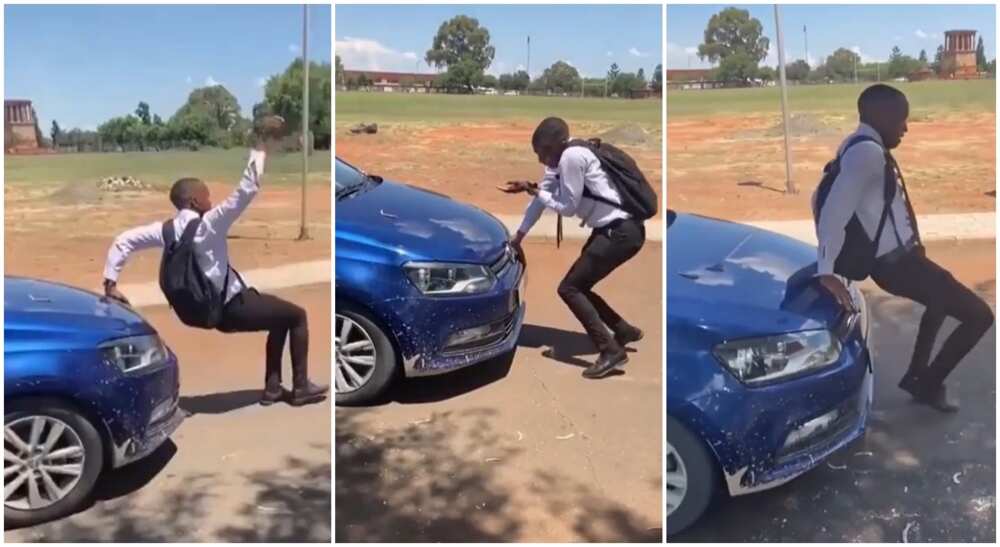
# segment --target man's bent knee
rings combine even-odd
[[[559,284],[557,288],[557,292],[561,299],[568,301],[582,291],[579,288],[565,280]]]

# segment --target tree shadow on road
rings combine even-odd
[[[608,541],[659,540],[655,531],[644,528],[639,517],[590,488],[556,471],[525,473],[530,486],[511,484],[504,474],[512,466],[524,467],[528,449],[515,432],[503,433],[494,429],[498,411],[475,407],[467,410],[439,412],[400,428],[384,430],[366,421],[364,411],[338,409],[336,421],[336,534],[338,542],[489,542],[516,541],[538,529],[561,531],[560,540]],[[526,494],[541,501],[525,507]]]
[[[108,485],[109,490],[99,493],[92,505],[83,512],[57,521],[18,531],[16,538],[6,537],[4,541],[59,542],[183,542],[206,541],[235,542],[330,542],[330,465],[288,457],[278,469],[244,475],[249,491],[255,492],[254,498],[243,503],[228,521],[214,506],[219,497],[214,489],[221,484],[218,476],[210,473],[187,474],[173,480],[176,485],[162,486],[155,492],[155,503],[138,504],[122,487]],[[317,448],[330,449],[328,444]],[[119,472],[130,470],[130,465]]]
[[[443,401],[467,394],[505,378],[508,374],[515,358],[515,351],[495,358],[442,375],[413,378],[400,378],[390,386],[385,394],[368,406],[376,406],[395,402],[403,404],[414,404]]]

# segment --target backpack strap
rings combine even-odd
[[[589,139],[575,139],[568,142],[566,147],[583,147],[593,152],[600,162],[600,157],[597,152],[601,145],[601,139],[597,138],[591,138]],[[595,194],[584,184],[583,192],[583,196],[594,201],[600,202],[623,211],[622,205],[611,200]]]
[[[856,135],[851,138],[837,156],[837,160],[839,161],[847,151],[849,149],[856,144],[863,142],[874,142],[880,146],[880,149],[882,146],[875,138],[868,135]]]
[[[173,218],[165,220],[162,224],[162,236],[165,248],[169,248],[174,245],[175,241],[175,231],[173,223]]]

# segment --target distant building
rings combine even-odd
[[[976,59],[976,30],[952,30],[945,32],[945,39],[944,50],[939,71],[940,77],[951,79],[974,79],[979,77]]]
[[[713,73],[714,69],[666,69],[666,85],[668,89],[709,89],[725,87],[725,83],[713,79]]]
[[[433,84],[438,74],[393,72],[357,70],[344,70],[343,81],[341,85],[350,88],[356,87],[358,81],[367,81],[366,87],[373,90],[386,92],[407,91],[426,92]]]
[[[38,149],[40,145],[37,139],[36,128],[36,121],[30,100],[4,100],[4,107],[5,151],[18,152]]]

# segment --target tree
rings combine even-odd
[[[996,59],[991,60],[988,64],[987,62],[986,70],[991,76],[995,78],[996,76]]]
[[[977,71],[983,72],[987,70],[987,61],[983,39],[980,35],[976,48],[976,55]]]
[[[61,129],[57,121],[53,120],[50,132],[51,140],[53,147],[56,148],[59,146],[60,140],[62,133]]]
[[[898,47],[894,47],[889,58],[888,71],[890,78],[903,78],[908,77],[915,72],[920,69],[923,65],[920,60],[903,54]]]
[[[530,77],[526,71],[521,70],[513,73],[502,74],[498,80],[498,87],[503,90],[513,90],[522,91],[526,89],[530,83]]]
[[[776,72],[774,68],[769,66],[763,66],[758,68],[758,73],[757,77],[763,82],[768,82],[776,80]],[[787,76],[787,66],[786,68],[786,78]]]
[[[496,76],[490,75],[485,75],[482,79],[481,86],[487,88],[492,89],[496,89],[498,86],[498,80]]]
[[[335,55],[335,82],[340,85],[344,85],[345,83],[344,77],[345,75],[344,67],[341,59],[339,55]]]
[[[159,115],[153,115],[153,119],[152,121],[153,125],[160,126],[164,125],[164,123],[162,119],[161,119]]]
[[[617,63],[613,63],[609,69],[607,76],[608,80],[611,81],[615,80],[621,72],[621,71]]]
[[[645,73],[643,68],[639,68],[636,77],[645,83],[646,81]]]
[[[265,105],[269,109],[268,113],[282,116],[286,120],[287,126],[290,130],[298,132],[301,125],[303,65],[301,58],[296,58],[281,75],[270,78],[265,87]],[[332,68],[330,64],[310,62],[309,71],[309,129],[312,134],[317,147],[325,148],[329,146],[331,135]],[[366,85],[372,85],[365,75]]]
[[[829,78],[841,80],[846,80],[853,79],[855,66],[861,62],[859,55],[853,51],[845,48],[839,48],[827,57],[825,65],[825,75]]]
[[[711,17],[704,32],[704,41],[698,48],[699,58],[714,63],[718,62],[717,77],[724,80],[747,82],[755,76],[758,64],[766,57],[769,46],[769,39],[762,36],[763,26],[759,20],[751,17],[748,10],[731,7],[723,10]]]
[[[786,77],[788,80],[801,82],[809,78],[810,71],[810,67],[806,60],[799,59],[786,66]]]
[[[561,60],[556,62],[544,71],[540,78],[546,91],[552,91],[558,93],[570,93],[580,90],[580,76],[576,68]]]
[[[928,59],[926,51],[927,50],[921,49],[918,59],[922,64],[925,67],[928,63]]]
[[[191,111],[197,111],[207,113],[214,121],[215,126],[224,130],[230,130],[240,117],[240,107],[236,98],[222,84],[208,87],[197,88],[190,93],[187,101],[174,116],[183,115]]]
[[[657,64],[654,70],[652,81],[654,88],[658,90],[662,93],[663,85],[663,81],[662,64]]]
[[[151,121],[149,105],[144,102],[139,102],[137,107],[135,111],[135,115],[140,119],[143,125],[150,125]]]
[[[448,87],[461,86],[471,93],[481,81],[483,75],[494,59],[495,49],[490,43],[490,35],[488,30],[480,25],[477,19],[462,15],[459,15],[441,24],[429,50],[425,53],[425,62],[438,68],[446,67],[448,75],[446,79]]]
[[[41,148],[45,139],[39,125],[38,120],[37,114],[33,106],[31,110],[32,119],[34,120],[34,128],[36,139],[36,141]]]
[[[935,72],[940,73],[942,68],[942,64],[944,53],[944,45],[939,45],[936,51],[933,63],[932,62],[931,67]]]

